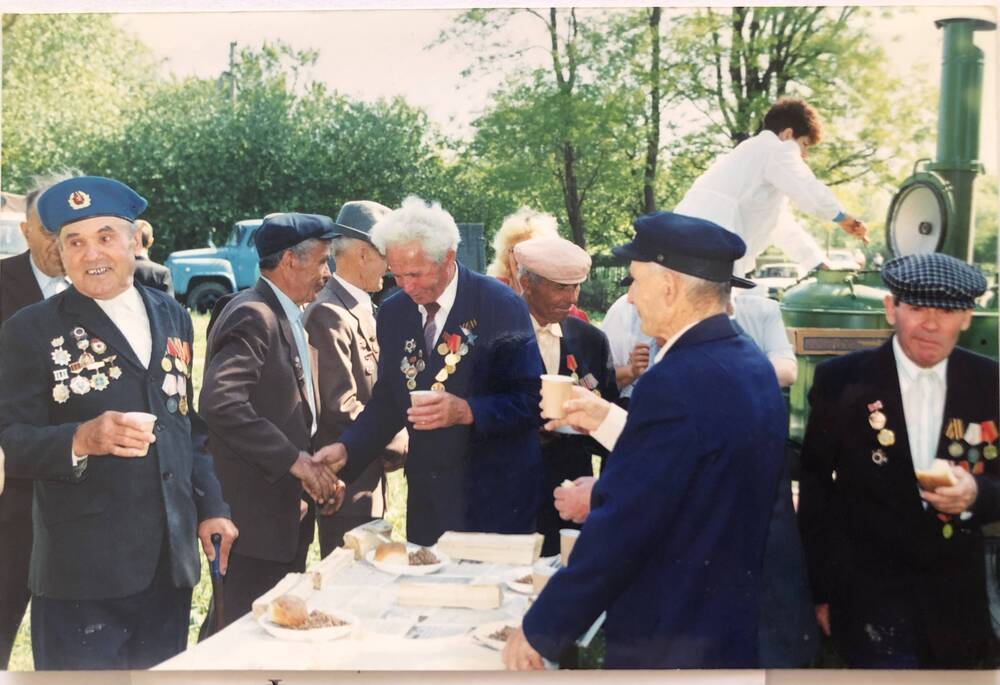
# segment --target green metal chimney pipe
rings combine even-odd
[[[973,232],[973,186],[976,175],[982,170],[979,155],[979,140],[983,71],[983,52],[973,44],[973,32],[983,30],[995,30],[997,24],[984,20],[965,18],[951,18],[935,21],[936,26],[944,30],[944,44],[939,109],[937,159],[927,167],[936,172],[951,185],[954,203],[954,223],[948,227],[939,251],[972,263]]]

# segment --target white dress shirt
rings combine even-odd
[[[443,292],[436,301],[439,307],[434,319],[436,335],[439,338],[455,301],[457,294],[458,268],[456,264],[454,275],[451,280]],[[422,327],[426,325],[427,309],[422,305],[417,305],[421,315],[421,323]]]
[[[893,346],[907,432],[914,469],[931,469],[936,455],[943,421],[946,387],[947,358],[928,369],[921,368],[905,355],[897,336],[893,336]]]
[[[824,260],[824,254],[815,240],[793,218],[787,207],[788,198],[800,210],[822,219],[833,220],[840,212],[840,205],[828,187],[818,180],[802,158],[798,145],[794,140],[782,141],[772,132],[765,130],[721,156],[697,179],[673,211],[678,213],[710,220],[739,235],[747,245],[746,255],[735,264],[734,273],[740,276],[754,269],[757,256],[771,244],[776,244],[807,271]]]
[[[650,346],[650,356],[655,356],[657,349],[655,338],[644,334],[641,329],[641,323],[635,306],[627,301],[627,293],[617,299],[608,310],[600,326],[608,339],[613,363],[616,367],[625,366],[630,363],[630,355],[636,344],[643,343]],[[630,397],[635,385],[635,380],[620,389],[620,397]]]
[[[42,293],[44,300],[63,291],[69,287],[69,282],[65,276],[49,276],[39,269],[35,263],[33,256],[29,253],[29,262],[34,276]]]
[[[96,304],[105,312],[132,348],[138,359],[145,368],[149,367],[152,349],[152,344],[149,319],[142,299],[136,288],[132,286],[116,297],[105,300],[95,299]]]
[[[543,326],[531,315],[532,322],[544,365],[547,374],[559,375],[560,366],[560,343],[562,336],[562,331],[559,323],[554,323]]]

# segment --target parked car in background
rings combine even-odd
[[[797,282],[801,276],[799,267],[796,263],[788,262],[781,262],[764,265],[757,268],[752,279],[770,298],[778,299],[783,291]]]
[[[826,259],[828,266],[831,270],[857,270],[864,267],[864,257],[861,252],[838,248],[828,250]]]
[[[165,263],[171,272],[176,299],[191,309],[200,312],[209,312],[220,297],[252,286],[259,277],[258,254],[252,238],[264,219],[249,219],[236,222],[229,231],[224,241],[218,246],[210,241],[208,247],[176,251],[170,254]],[[458,224],[461,237],[457,260],[469,268],[482,273],[485,268],[485,247],[482,224]]]
[[[27,245],[23,235],[20,229],[20,224],[25,221],[25,217],[24,213],[16,212],[0,212],[0,259],[19,254],[27,250]]]

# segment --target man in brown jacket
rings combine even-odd
[[[249,612],[253,601],[290,572],[303,572],[315,522],[313,502],[337,501],[344,491],[333,470],[320,463],[321,453],[313,454],[319,402],[314,383],[315,362],[301,320],[301,306],[312,300],[329,276],[327,257],[335,226],[327,216],[291,213],[268,216],[254,236],[260,259],[261,278],[254,287],[237,294],[221,314],[207,341],[206,369],[198,407],[210,429],[209,446],[221,486],[241,533],[232,550],[224,586],[225,625]]]
[[[302,316],[311,343],[317,349],[318,387],[321,406],[315,444],[325,445],[335,442],[370,400],[377,373],[379,350],[376,334],[375,310],[371,295],[380,291],[387,266],[384,258],[371,243],[368,234],[374,224],[392,210],[370,200],[346,202],[336,218],[338,235],[334,238],[332,250],[336,261],[336,271]],[[382,514],[385,508],[384,471],[400,468],[406,455],[407,434],[402,430],[387,447],[382,460],[373,460],[359,477],[348,483],[343,508],[335,514],[318,518],[321,553],[325,556],[342,544],[344,533]]]

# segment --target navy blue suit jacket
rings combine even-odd
[[[29,581],[32,594],[59,599],[95,600],[126,597],[147,588],[152,581],[165,536],[174,586],[191,589],[199,581],[199,547],[196,536],[197,522],[212,517],[230,517],[206,447],[206,427],[194,410],[185,415],[167,410],[162,361],[167,354],[167,337],[194,342],[189,314],[164,293],[136,285],[145,305],[152,339],[152,354],[148,369],[142,366],[125,337],[96,303],[72,288],[20,311],[4,323],[0,337],[0,443],[6,454],[6,467],[11,476],[34,479],[34,538]],[[81,474],[73,469],[71,457],[72,438],[78,425],[107,411],[146,411],[157,415],[156,438],[145,457],[131,459],[92,454]],[[62,404],[53,400],[54,372],[62,368],[54,363],[52,340],[63,337],[65,349],[75,358],[80,354],[71,332],[78,327],[107,344],[107,355],[114,354],[122,375],[102,389],[72,395]],[[189,402],[193,396],[191,378],[183,378]]]
[[[432,545],[445,530],[515,533],[533,532],[544,488],[538,436],[541,360],[526,304],[504,284],[458,266],[457,296],[437,343],[442,342],[444,333],[459,335],[469,348],[445,383],[445,390],[469,401],[475,423],[431,431],[415,431],[405,418],[411,401],[401,366],[402,359],[421,355],[427,367],[415,377],[417,389],[430,389],[445,360],[436,349],[424,350],[421,316],[416,304],[402,290],[393,295],[379,308],[377,326],[380,354],[378,378],[370,401],[341,439],[348,449],[349,460],[343,474],[347,481],[357,476],[403,426],[409,430],[409,451],[405,469],[408,482],[407,537],[412,542]],[[411,340],[414,350],[406,352]]]
[[[555,659],[607,609],[605,665],[610,668],[740,668],[756,666],[762,559],[768,525],[781,472],[787,428],[786,410],[769,361],[749,339],[736,334],[727,316],[720,314],[701,321],[680,337],[662,360],[652,366],[636,384],[627,423],[592,494],[592,507],[567,567],[552,578],[522,621],[530,644],[547,658]]]

